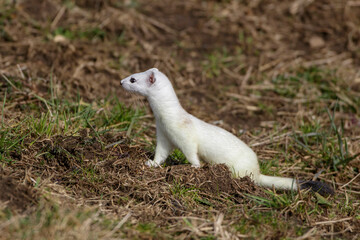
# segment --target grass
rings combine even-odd
[[[21,149],[21,147],[23,140],[29,135],[25,133],[25,134],[21,133],[21,126],[15,126],[17,127],[9,128],[3,127],[0,131],[0,154],[1,152],[0,159],[2,161],[9,162],[9,163],[13,161],[13,158],[10,157],[11,154],[18,153]]]
[[[241,1],[210,1],[206,4],[188,3],[169,7],[161,1],[155,1],[146,7],[143,1],[114,2],[88,1],[86,8],[68,0],[57,3],[55,10],[65,6],[66,10],[57,22],[48,5],[33,3],[38,18],[43,17],[51,21],[36,20],[31,9],[22,3],[5,1],[0,8],[0,39],[7,43],[0,46],[2,74],[0,84],[1,121],[0,136],[0,185],[4,189],[10,185],[8,179],[15,183],[14,187],[0,193],[0,239],[218,239],[239,238],[262,239],[328,239],[354,239],[358,236],[360,215],[358,174],[359,170],[359,112],[360,98],[356,87],[358,54],[350,49],[357,41],[347,42],[355,22],[347,15],[346,27],[341,20],[333,27],[332,19],[340,19],[344,12],[340,3],[331,12],[331,18],[325,19],[328,32],[325,46],[320,51],[308,50],[307,39],[294,40],[286,30],[298,31],[297,36],[309,36],[309,29],[300,30],[310,20],[315,24],[310,35],[322,36],[323,22],[316,18],[328,12],[313,12],[323,8],[315,1],[305,9],[307,14],[299,12],[289,18],[288,11],[277,11],[273,18],[273,3],[254,4],[250,7]],[[334,186],[337,191],[335,196],[327,198],[308,192],[291,192],[267,190],[250,185],[240,186],[221,175],[221,169],[208,167],[194,169],[189,166],[169,166],[189,163],[181,151],[175,150],[162,168],[146,168],[143,163],[153,157],[155,133],[153,118],[144,117],[146,110],[126,107],[129,98],[112,85],[119,76],[154,66],[164,70],[173,82],[180,99],[186,109],[208,121],[223,120],[223,127],[232,132],[244,129],[240,138],[249,143],[256,143],[254,149],[259,156],[262,174],[282,176],[295,176],[302,179],[317,178]],[[52,39],[60,34],[70,41],[56,43]],[[19,199],[26,200],[30,196],[34,202],[13,206]],[[77,97],[72,95],[75,82],[80,91]],[[103,92],[116,92],[117,97],[104,96]],[[214,189],[204,187],[209,182],[216,183]],[[233,191],[224,191],[231,182]]]
[[[13,121],[9,125],[9,119],[3,110],[16,99],[13,94],[5,94],[2,100],[2,127],[0,131],[0,146],[2,166],[10,167],[21,160],[15,157],[21,156],[23,149],[29,149],[43,141],[54,139],[58,136],[67,137],[78,136],[86,128],[92,137],[76,144],[84,148],[100,142],[104,151],[103,136],[107,133],[123,133],[132,128],[139,128],[138,119],[145,112],[125,107],[119,100],[112,98],[85,104],[80,98],[76,101],[58,99],[51,90],[48,99],[37,96],[22,104],[22,109],[31,109],[31,114],[21,121]],[[358,202],[353,198],[326,198],[309,193],[298,194],[293,192],[281,193],[266,190],[263,196],[247,194],[245,206],[246,217],[238,217],[232,228],[239,233],[254,238],[265,238],[271,231],[274,237],[287,238],[286,231],[294,232],[297,237],[305,234],[309,229],[296,224],[293,225],[285,220],[286,216],[292,215],[308,224],[309,218],[319,222],[318,216],[325,216],[329,219],[337,219],[339,214],[359,218]],[[100,210],[95,210],[60,208],[57,204],[42,202],[33,213],[24,216],[15,214],[7,208],[0,210],[1,220],[10,223],[3,229],[8,237],[23,238],[55,238],[59,239],[83,235],[95,240],[111,234],[119,237],[138,233],[144,234],[149,237],[172,236],[152,222],[142,221],[135,224],[121,224],[121,228],[116,228],[122,219],[114,219],[102,214]],[[261,161],[261,169],[264,174],[274,175],[283,175],[279,170],[284,156],[291,165],[298,159],[290,154],[298,151],[324,160],[315,162],[320,166],[335,171],[340,171],[359,155],[349,153],[348,143],[342,124],[335,121],[335,113],[340,111],[336,106],[333,111],[325,110],[328,124],[324,124],[324,120],[315,119],[301,122],[293,128],[294,133],[290,135],[289,150],[284,152],[282,144],[274,144],[271,151],[278,150],[278,155],[269,161]],[[99,167],[98,162],[88,163],[83,153],[72,152],[71,148],[62,146],[60,142],[53,141],[54,146],[37,149],[36,158],[43,159],[43,165],[58,161],[61,167],[71,169],[71,174],[67,178],[95,185],[108,184],[106,178],[110,176]],[[168,193],[186,209],[202,208],[210,211],[217,208],[217,202],[201,190],[175,181],[169,184]],[[183,217],[182,227],[190,229],[191,234],[197,234],[199,225]],[[169,158],[172,162],[187,163],[185,156],[179,150],[175,150]],[[235,216],[232,209],[236,209],[237,205],[231,197],[226,199],[229,210],[222,209],[231,219]],[[34,188],[44,191],[43,187],[48,180],[40,175],[34,177]],[[131,197],[120,197],[117,204],[129,203],[133,201]],[[94,189],[83,194],[98,194],[100,189]],[[303,161],[302,167],[311,167],[312,162]],[[205,235],[202,239],[212,239],[212,235]],[[23,91],[22,86],[18,84],[18,90]],[[262,225],[266,232],[260,230]]]
[[[95,239],[114,237],[122,237],[122,232],[111,232],[120,222],[116,219],[105,216],[97,208],[63,208],[54,203],[49,205],[49,203],[41,202],[35,211],[25,216],[21,215],[17,216],[3,210],[0,210],[0,218],[3,222],[5,220],[12,223],[9,225],[2,225],[2,237],[6,239],[60,239],[78,238]]]
[[[257,196],[255,196],[248,194],[247,195],[250,199],[254,200],[256,204],[273,209],[283,209],[290,206],[294,201],[295,199],[293,194],[282,194],[280,195],[275,193],[271,191],[265,191],[268,195],[266,198]]]
[[[275,92],[281,96],[293,98],[301,94],[308,89],[311,89],[317,95],[319,99],[338,99],[335,90],[334,92],[334,87],[337,83],[338,79],[334,76],[334,72],[329,71],[325,71],[316,67],[307,68],[298,70],[295,74],[291,74],[287,76],[280,75],[272,79],[272,81],[275,85]],[[314,86],[317,91],[313,90]]]
[[[347,138],[344,131],[344,125],[343,121],[339,123],[335,119],[335,113],[345,112],[356,113],[358,109],[354,109],[352,103],[358,102],[358,97],[349,97],[350,101],[346,101],[341,98],[342,93],[337,86],[342,84],[342,81],[335,75],[336,71],[326,70],[316,67],[310,67],[297,70],[296,74],[280,75],[272,79],[274,86],[273,90],[279,97],[283,97],[289,99],[298,99],[308,95],[312,96],[302,103],[305,108],[313,110],[315,114],[312,119],[302,120],[292,131],[291,137],[293,141],[290,142],[289,147],[304,154],[314,156],[322,160],[316,162],[317,167],[338,171],[339,167],[343,168],[358,157],[360,153],[350,154],[348,147]],[[261,167],[264,172],[268,172],[273,167],[277,168],[277,164],[271,163],[279,161],[262,162]],[[318,104],[328,100],[335,101],[331,108],[324,107],[320,109],[316,107]],[[296,158],[288,158],[286,153],[283,157],[290,159],[293,163]],[[312,92],[307,92],[311,89]]]
[[[96,138],[101,142],[100,136],[110,131],[120,132],[127,131],[131,128],[136,127],[137,119],[143,114],[143,110],[135,110],[124,107],[116,98],[113,98],[93,104],[88,104],[80,100],[73,102],[66,100],[63,101],[52,97],[48,100],[35,96],[35,100],[40,100],[35,108],[33,106],[33,100],[21,105],[23,109],[32,109],[34,110],[21,121],[13,122],[10,124],[6,124],[4,114],[4,110],[7,102],[7,95],[5,94],[3,99],[1,121],[2,127],[0,130],[0,151],[1,153],[0,160],[7,161],[12,161],[9,157],[11,153],[18,152],[22,149],[32,145],[36,142],[52,138],[59,135],[66,136],[70,136],[78,134],[81,129],[89,129]],[[16,101],[14,98],[9,100]]]
[[[64,136],[71,136],[79,134],[82,129],[89,129],[95,140],[101,142],[101,136],[109,132],[127,132],[144,112],[127,108],[116,99],[108,99],[90,104],[79,100],[75,102],[58,99],[51,93],[49,99],[34,97],[38,100],[36,107],[24,106],[25,109],[33,109],[32,113],[23,120],[11,125],[6,124],[4,113],[5,106],[9,103],[5,94],[2,103],[2,125],[0,143],[2,164],[8,165],[17,161],[13,156],[16,152],[21,155],[21,150],[46,139],[51,139],[59,135]],[[336,204],[339,200],[324,198],[318,195],[312,196],[310,192],[302,196],[292,193],[276,193],[272,191],[265,191],[265,196],[246,194],[248,203],[254,210],[249,209],[247,213],[252,225],[249,229],[249,222],[242,219],[233,226],[235,230],[242,234],[256,238],[266,237],[259,229],[260,225],[265,225],[266,230],[272,228],[275,234],[285,229],[296,232],[297,237],[305,234],[306,229],[298,226],[292,227],[282,219],[284,212],[302,216],[313,217],[326,214],[329,208],[336,207],[332,210],[335,219],[339,213],[356,216],[360,214],[351,205],[352,199],[346,205]],[[92,231],[96,231],[94,239],[100,238],[111,232],[116,224],[116,220],[111,220],[95,211],[80,210],[76,211],[62,210],[56,205],[45,204],[37,209],[35,213],[24,218],[14,215],[6,209],[1,210],[2,216],[8,214],[7,221],[14,221],[10,229],[5,229],[8,235],[24,238],[36,238],[44,236],[58,238],[65,236],[69,237],[80,233],[85,225],[89,230],[85,234],[91,238]],[[292,134],[290,144],[293,149],[324,158],[322,165],[335,171],[339,171],[339,166],[345,166],[358,155],[350,156],[347,143],[342,124],[336,125],[334,112],[339,110],[335,108],[333,113],[326,109],[329,125],[324,125],[316,119],[312,121],[300,123],[297,133]],[[105,175],[94,165],[83,165],[84,157],[70,152],[64,148],[60,147],[56,149],[44,149],[44,152],[38,152],[38,157],[43,155],[50,159],[55,159],[62,155],[74,162],[80,163],[80,167],[73,170],[73,177],[81,179],[91,184],[103,184]],[[194,187],[186,187],[182,184],[174,182],[170,185],[169,192],[172,196],[181,201],[184,207],[189,208],[202,206],[211,209],[216,206],[206,197],[202,197],[198,189]],[[283,155],[292,162],[296,160],[283,152],[271,161],[261,162],[261,169],[264,174],[274,175],[282,175],[279,171],[279,164]],[[155,224],[150,222],[141,222],[134,226],[125,225],[133,231],[153,237],[162,235]],[[186,158],[179,150],[175,150],[169,159],[182,164],[186,163]],[[184,225],[196,232],[197,226],[184,218]],[[45,180],[38,176],[35,180],[34,187],[39,188]],[[122,231],[116,229],[115,236],[122,236]],[[120,202],[130,202],[132,198],[124,198]],[[264,208],[270,211],[256,211]],[[280,143],[276,148],[283,148]],[[63,236],[65,231],[69,232]],[[203,239],[212,238],[208,236]]]
[[[172,153],[168,158],[168,159],[170,162],[170,164],[176,163],[177,164],[189,164],[189,163],[186,158],[184,154],[178,149],[175,149]]]
[[[194,204],[194,201],[196,201],[196,199],[199,199],[198,191],[199,190],[194,187],[189,187],[183,186],[183,184],[179,182],[174,182],[170,190],[171,194],[176,197],[179,198],[183,199],[190,204]]]
[[[313,105],[312,102],[319,102],[329,100],[341,100],[341,106],[353,112],[358,112],[359,98],[354,95],[346,93],[349,89],[344,82],[338,78],[336,70],[324,69],[315,66],[297,70],[295,73],[290,73],[286,75],[278,75],[271,80],[275,87],[272,89],[277,95],[291,99],[296,98],[303,98],[306,96],[312,96],[307,99],[307,103]],[[341,88],[338,87],[340,84]]]
[[[294,141],[298,148],[307,153],[321,157],[322,161],[326,167],[329,167],[336,171],[337,171],[339,166],[345,166],[351,161],[356,159],[360,155],[359,153],[352,155],[349,152],[348,148],[347,139],[344,135],[343,123],[340,123],[340,126],[336,125],[334,119],[334,115],[336,110],[332,113],[326,108],[326,112],[329,118],[330,126],[325,127],[320,125],[320,123],[316,120],[312,123],[309,122],[301,124],[299,129],[301,133],[291,135]]]
[[[230,56],[228,50],[224,47],[223,49],[212,52],[214,53],[209,54],[207,58],[203,63],[203,68],[208,78],[218,77],[221,73],[221,69],[230,65],[232,65],[235,63],[229,59]]]
[[[70,40],[79,39],[84,39],[91,40],[98,39],[102,41],[104,40],[106,36],[106,32],[101,29],[96,27],[92,28],[89,28],[85,30],[72,30],[60,27],[59,27],[53,31],[52,35],[55,36],[60,35]]]

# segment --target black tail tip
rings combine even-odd
[[[329,185],[326,183],[325,183],[318,181],[313,181],[299,180],[299,183],[300,189],[310,189],[313,191],[318,193],[323,196],[327,196],[334,195],[335,193],[334,189]]]

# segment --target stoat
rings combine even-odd
[[[154,67],[144,72],[133,74],[121,80],[122,87],[128,91],[136,93],[146,97],[150,105],[156,120],[156,133],[157,143],[154,160],[147,161],[145,165],[157,167],[161,165],[175,148],[180,149],[186,157],[189,162],[195,167],[200,167],[200,159],[212,164],[226,164],[236,177],[250,176],[255,183],[260,186],[279,189],[294,190],[305,188],[311,188],[315,191],[325,194],[333,194],[332,188],[322,182],[308,181],[298,182],[293,178],[270,176],[261,174],[257,157],[253,150],[238,138],[229,132],[219,127],[207,123],[195,117],[184,110],[177,97],[172,85],[167,76]]]

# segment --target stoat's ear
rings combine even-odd
[[[150,80],[148,80],[151,85],[155,83],[156,81],[155,71],[151,71],[151,73],[149,79]]]

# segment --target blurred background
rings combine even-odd
[[[2,0],[0,14],[0,69],[5,74],[19,76],[19,68],[29,77],[28,82],[40,95],[42,91],[48,92],[49,78],[53,75],[57,93],[71,98],[79,94],[84,100],[89,101],[115,94],[124,102],[130,99],[120,88],[119,80],[132,73],[156,67],[165,73],[173,82],[181,100],[187,109],[208,120],[222,119],[232,127],[248,127],[259,126],[262,120],[278,120],[300,111],[302,101],[327,98],[327,101],[317,101],[320,107],[329,106],[328,101],[340,99],[339,105],[351,108],[353,113],[358,113],[360,82],[359,64],[360,50],[360,2],[341,0],[316,0],[278,1],[274,0],[234,1],[204,1],[196,0],[182,1],[160,0],[149,1],[135,0],[116,1],[84,0],[71,1],[43,0]],[[358,92],[350,97],[345,97],[350,92]]]

